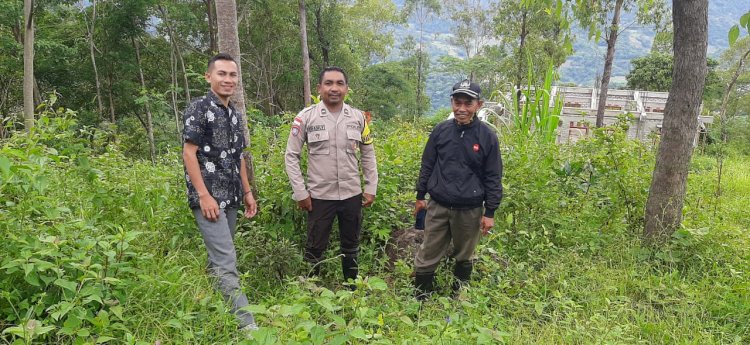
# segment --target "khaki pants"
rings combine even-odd
[[[431,199],[427,204],[427,210],[425,224],[424,239],[415,256],[415,272],[420,273],[433,273],[439,264],[452,240],[454,247],[454,257],[456,261],[468,261],[473,260],[474,251],[481,235],[480,226],[483,213],[483,207],[468,209],[453,209],[444,207]]]

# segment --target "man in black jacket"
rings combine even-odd
[[[462,283],[468,282],[472,271],[474,251],[481,233],[486,235],[494,225],[494,214],[502,197],[502,164],[497,137],[492,129],[477,118],[476,114],[483,104],[480,87],[475,83],[465,80],[454,85],[451,97],[454,118],[442,122],[436,125],[429,137],[422,156],[422,162],[416,192],[415,214],[423,209],[427,210],[424,240],[417,252],[415,262],[417,298],[422,300],[432,293],[435,271],[452,240],[454,245],[455,275],[454,291],[458,290]],[[425,200],[426,193],[430,195],[430,201]]]

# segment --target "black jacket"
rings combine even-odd
[[[425,199],[425,194],[429,193],[432,200],[446,207],[459,208],[472,208],[484,205],[486,217],[492,217],[502,198],[502,162],[497,137],[493,130],[475,117],[473,121],[466,125],[460,125],[452,118],[436,125],[429,137],[422,156],[422,163],[416,188],[418,201]]]

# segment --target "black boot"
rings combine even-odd
[[[356,257],[346,256],[342,256],[342,269],[343,273],[344,281],[347,282],[351,279],[352,281],[357,279],[358,273],[358,265]],[[352,283],[352,290],[356,289],[356,285]]]
[[[454,275],[455,279],[452,286],[454,297],[456,296],[461,286],[468,284],[470,279],[473,267],[473,263],[470,261],[456,261],[454,268]]]
[[[435,275],[433,271],[433,273],[416,273],[415,282],[415,295],[416,299],[422,301],[426,299],[431,295],[434,290],[434,279]]]

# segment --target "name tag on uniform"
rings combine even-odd
[[[318,125],[309,125],[307,128],[307,132],[309,133],[313,132],[324,131],[326,130],[325,125],[326,124],[322,124]]]

